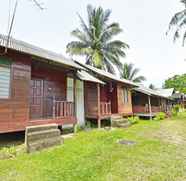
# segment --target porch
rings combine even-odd
[[[75,108],[76,93],[75,89],[76,85],[76,81],[75,74],[71,73],[70,71],[66,72],[63,68],[58,68],[54,66],[49,68],[49,65],[42,63],[32,63],[31,72],[30,88],[29,107],[29,117],[28,126],[42,125],[45,124],[55,123],[59,125],[73,125],[77,123]]]

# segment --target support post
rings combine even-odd
[[[152,111],[151,102],[151,98],[149,94],[148,98],[149,110],[150,116],[150,120],[152,120]]]
[[[56,115],[56,107],[55,103],[56,105],[55,96],[53,96],[53,101],[52,99],[53,103],[53,119],[55,119]]]
[[[98,113],[98,128],[101,128],[101,120],[100,115],[101,117],[100,112],[100,85],[98,82],[97,87],[97,99]]]
[[[73,92],[74,98],[73,96],[74,104],[74,115],[76,118],[76,78],[74,74],[73,88]]]

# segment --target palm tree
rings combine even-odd
[[[113,23],[109,24],[108,22],[111,12],[112,11],[108,9],[104,11],[101,7],[95,8],[88,4],[87,8],[88,18],[87,24],[79,14],[79,18],[81,23],[81,29],[75,29],[71,34],[78,40],[70,42],[67,46],[67,53],[74,55],[78,55],[85,56],[86,60],[86,64],[88,64],[98,68],[106,70],[114,74],[114,69],[113,65],[117,65],[117,68],[121,68],[122,64],[119,58],[127,56],[123,50],[130,47],[127,44],[119,40],[113,40],[113,37],[117,35],[122,32],[122,30],[118,23]]]
[[[173,37],[174,43],[178,38],[182,37],[182,45],[184,46],[185,41],[186,37],[186,31],[185,27],[186,23],[186,0],[180,0],[180,2],[184,5],[184,9],[176,13],[172,18],[169,24],[169,29],[167,33],[167,35],[169,31],[173,29],[174,31],[174,39]]]
[[[139,83],[146,80],[147,79],[143,76],[137,76],[138,72],[139,74],[140,69],[136,68],[134,68],[134,64],[130,63],[129,64],[125,63],[123,66],[122,73],[121,72],[121,77],[126,79],[129,80],[130,80],[134,82]]]

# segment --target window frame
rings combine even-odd
[[[129,102],[129,94],[128,89],[124,87],[123,89],[123,93],[124,97],[123,96],[124,104],[128,104]]]
[[[11,99],[12,95],[12,83],[11,85],[12,79],[12,65],[10,59],[6,58],[2,58],[2,59],[0,57],[0,60],[3,60],[2,61],[2,62],[0,61],[0,66],[0,67],[4,67],[9,68],[10,72],[9,79],[10,77],[9,82],[9,91],[8,96],[3,98],[4,97],[0,97],[0,100],[7,100]],[[3,61],[9,62],[7,63],[2,63]]]

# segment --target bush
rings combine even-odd
[[[177,116],[180,110],[181,106],[177,104],[178,105],[174,105],[171,111],[173,116]]]
[[[74,133],[77,133],[83,130],[83,127],[78,124],[77,123],[74,127]]]
[[[128,120],[131,124],[135,124],[139,122],[139,120],[140,120],[138,116],[132,116],[134,117],[129,117]]]
[[[159,112],[161,113],[158,113],[154,119],[154,120],[158,121],[163,120],[166,118],[166,114],[163,112]]]

